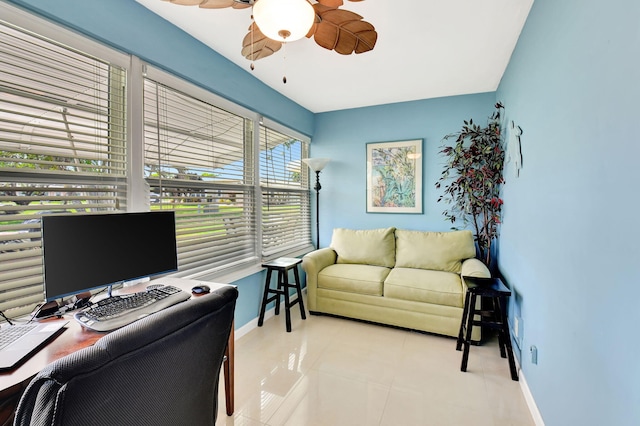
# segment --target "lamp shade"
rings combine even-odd
[[[313,171],[317,172],[322,170],[330,160],[330,158],[306,158],[301,160],[310,167]]]
[[[297,40],[305,36],[308,32],[313,24],[315,17],[315,12],[310,3],[306,0],[257,0],[253,7],[253,15],[255,22],[262,33],[269,38],[277,41],[288,42]]]

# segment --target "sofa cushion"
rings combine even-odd
[[[322,269],[318,275],[318,288],[344,291],[354,293],[378,296],[382,296],[383,292],[383,283],[391,269],[384,267],[367,265],[347,264],[335,264]]]
[[[382,266],[390,268],[394,266],[395,262],[395,239],[394,234],[395,228],[391,227],[392,228],[367,230],[354,230],[339,228],[334,229],[331,243],[331,247],[337,254],[337,263],[344,264],[356,264]]]
[[[447,232],[433,232],[402,230],[397,229],[395,233],[396,239],[396,267],[413,268],[460,273],[462,260],[475,257],[476,251],[472,233],[468,230]]]
[[[420,269],[404,268],[395,267],[389,274],[384,284],[384,297],[420,302],[442,305],[457,307],[463,307],[463,301],[462,286],[460,276],[455,273]]]

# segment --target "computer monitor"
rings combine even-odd
[[[176,271],[178,267],[177,258],[175,215],[173,211],[157,211],[159,212],[94,214],[48,215],[42,217],[42,240],[45,299],[50,301],[78,294],[90,290],[132,280]]]

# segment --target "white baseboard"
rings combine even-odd
[[[257,328],[258,321],[258,317],[256,317],[243,326],[235,330],[234,340],[237,340],[248,333],[253,329]],[[275,316],[275,306],[270,309],[266,311],[264,319],[265,321]],[[303,295],[305,298],[307,290],[306,287],[302,289]],[[305,303],[306,305],[306,298]],[[308,314],[308,307],[307,312]]]
[[[235,330],[234,340],[237,340],[247,334],[258,326],[258,318],[256,317],[243,326]],[[275,316],[275,307],[266,311],[264,319],[265,321]]]
[[[529,388],[526,380],[522,370],[519,370],[519,380],[520,386],[533,419],[536,426],[544,426],[544,422]]]

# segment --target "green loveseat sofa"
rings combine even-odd
[[[466,286],[461,276],[490,277],[490,273],[484,264],[475,257],[476,249],[471,231],[433,232],[405,230],[393,228],[365,230],[338,229],[334,230],[330,247],[314,251],[304,256],[302,266],[306,273],[308,305],[309,311],[314,314],[327,314],[457,337],[462,315]],[[473,338],[479,341],[480,335],[476,326]]]

